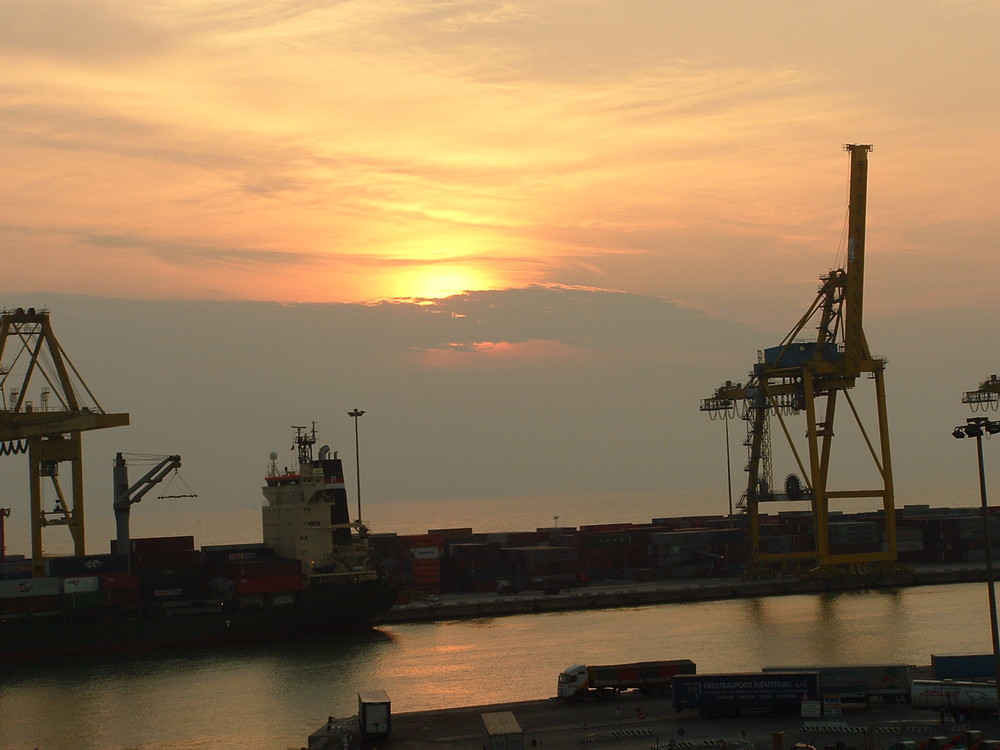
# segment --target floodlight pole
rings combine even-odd
[[[957,438],[971,436],[976,438],[977,448],[981,512],[984,535],[992,645],[994,661],[994,683],[996,687],[997,708],[1000,709],[1000,628],[998,628],[997,607],[993,566],[984,457],[982,442],[984,431],[993,434],[1000,431],[1000,422],[991,422],[987,417],[973,417],[966,420],[966,425],[954,428],[953,436]]]
[[[984,533],[988,585],[992,646],[994,658],[994,680],[996,688],[998,709],[1000,709],[1000,629],[997,618],[997,605],[992,557],[985,470],[982,440],[982,431],[976,434],[981,505],[981,509]]]
[[[356,408],[347,414],[354,419],[355,432],[356,466],[357,494],[357,498],[358,514],[357,519],[360,524],[362,518],[361,511],[361,495],[360,472],[359,438],[358,425],[358,418],[365,414],[365,411]]]

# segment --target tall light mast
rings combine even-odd
[[[747,489],[738,505],[748,517],[751,542],[750,561],[753,568],[808,562],[830,567],[848,565],[854,568],[896,561],[895,511],[884,379],[885,360],[870,353],[863,328],[864,273],[868,145],[846,145],[851,160],[847,255],[845,266],[822,277],[816,300],[780,344],[761,351],[747,384],[727,382],[701,403],[700,410],[715,413],[735,408],[747,423],[748,471]],[[870,498],[881,499],[885,528],[885,548],[863,552],[837,550],[830,546],[830,501]],[[877,471],[879,487],[851,489],[833,485],[832,454],[837,401],[843,393]],[[813,549],[776,552],[761,549],[760,502],[809,502],[815,531]],[[773,415],[778,421],[803,480],[789,473],[783,488],[776,489],[771,481],[770,420]],[[849,393],[863,374],[874,381],[878,439],[872,440]],[[805,446],[793,439],[787,418],[804,412],[806,417]],[[799,338],[811,323],[816,333],[810,338]]]

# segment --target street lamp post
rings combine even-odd
[[[973,417],[967,419],[965,425],[957,426],[952,432],[954,438],[976,437],[977,447],[981,511],[984,534],[992,644],[994,663],[994,682],[996,686],[998,708],[1000,706],[1000,629],[998,631],[997,606],[993,568],[985,469],[982,441],[984,433],[991,435],[1000,432],[1000,421],[992,421],[985,417]]]
[[[360,524],[362,518],[361,511],[360,467],[359,444],[358,418],[365,414],[365,411],[356,408],[347,414],[354,419],[355,433],[356,472],[357,486],[357,498],[358,514],[357,519]]]

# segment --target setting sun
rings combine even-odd
[[[417,299],[432,298],[441,298],[472,290],[485,290],[499,288],[499,284],[480,268],[448,264],[429,264],[404,269],[392,274],[386,285],[388,297]]]

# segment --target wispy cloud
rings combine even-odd
[[[63,259],[66,286],[98,269],[81,266],[91,237],[131,237],[115,258],[117,278],[149,278],[149,258],[204,273],[206,264],[241,269],[212,281],[212,294],[244,297],[282,289],[252,275],[272,262],[296,280],[296,294],[316,299],[363,299],[425,293],[471,282],[491,289],[537,282],[618,288],[689,300],[734,314],[774,270],[752,259],[767,256],[783,267],[782,277],[812,278],[834,254],[844,200],[841,143],[856,140],[886,143],[879,198],[892,217],[922,226],[931,205],[970,238],[997,223],[988,199],[1000,157],[992,146],[993,109],[980,93],[1000,68],[989,30],[1000,29],[1000,14],[973,2],[961,4],[976,16],[950,17],[947,2],[908,15],[901,6],[884,7],[863,26],[848,22],[851,8],[807,11],[792,1],[755,8],[645,2],[439,0],[415,5],[389,0],[320,3],[230,0],[171,2],[16,0],[0,5],[0,62],[6,71],[0,120],[7,147],[0,186],[0,202],[17,217],[17,242],[35,241]],[[179,295],[203,295],[207,288],[177,276],[164,285]],[[934,179],[952,198],[946,206],[927,187]],[[933,39],[934,76],[927,75],[929,38]],[[338,268],[336,285],[317,268]],[[454,281],[434,285],[431,277],[448,273]],[[422,261],[422,274],[398,275]],[[938,147],[961,131],[962,143]],[[932,107],[920,91],[935,91]]]

